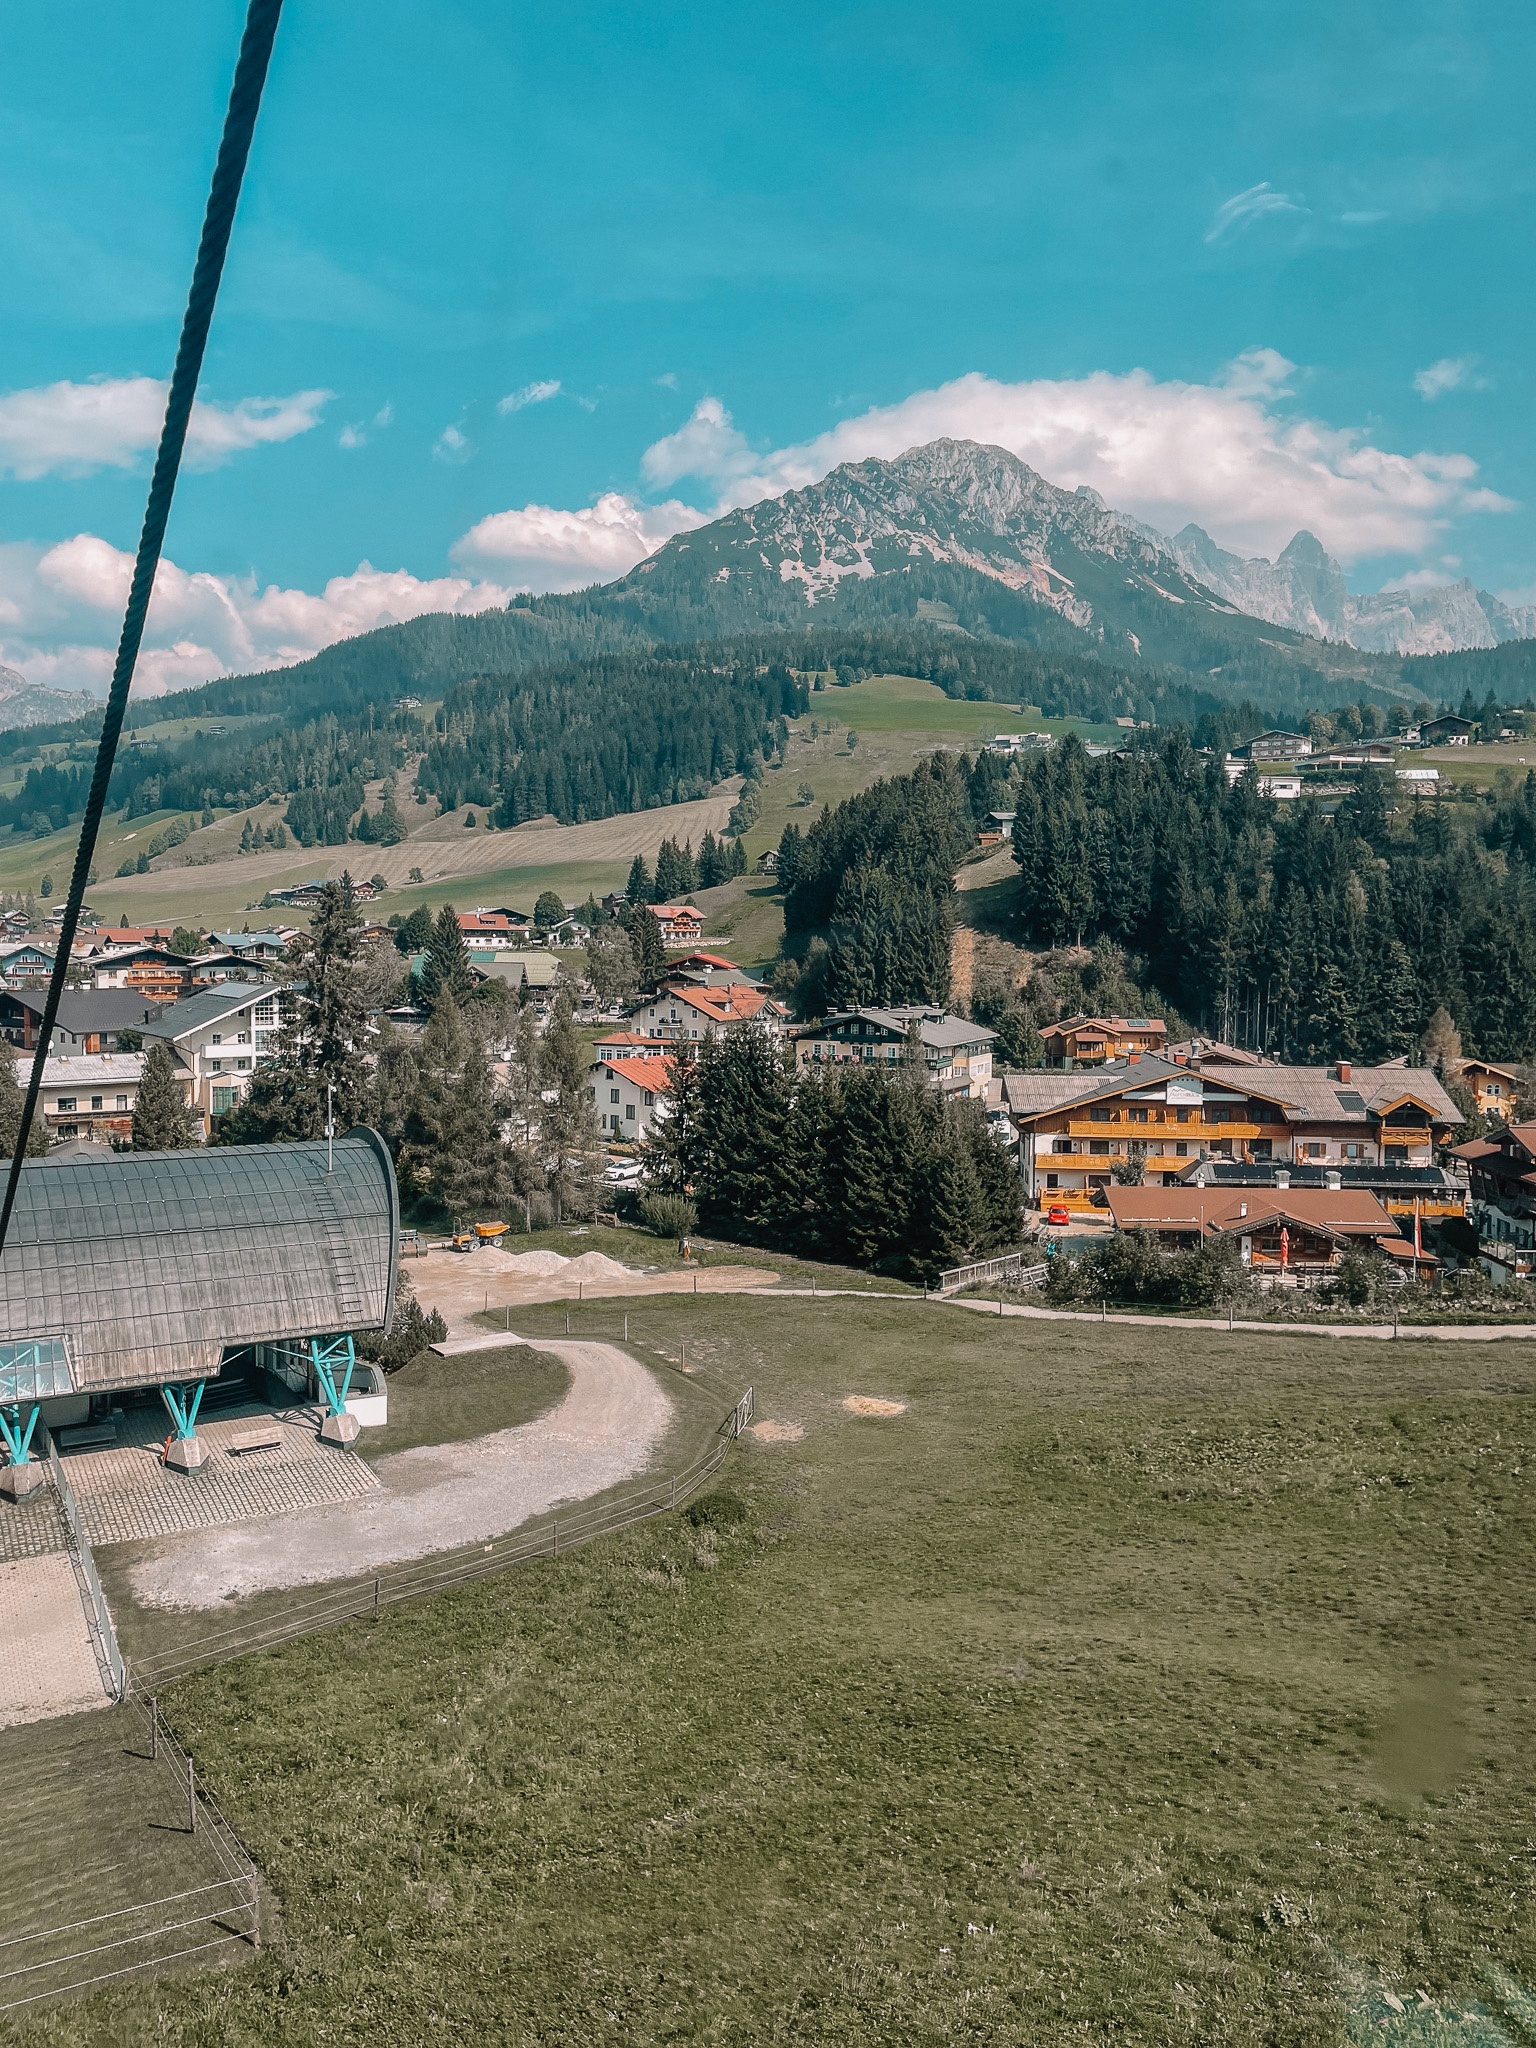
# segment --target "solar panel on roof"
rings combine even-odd
[[[1340,1106],[1348,1113],[1354,1115],[1364,1115],[1366,1108],[1363,1096],[1355,1090],[1335,1089],[1335,1094]]]

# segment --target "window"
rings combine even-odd
[[[213,1073],[218,1073],[222,1071],[222,1060],[210,1060],[210,1071]]]
[[[129,1103],[128,1096],[124,1093],[119,1093],[116,1097],[116,1109],[126,1111],[129,1107]]]
[[[617,1104],[620,1100],[620,1091],[616,1088],[610,1089],[610,1103]]]
[[[102,1096],[98,1094],[91,1097],[91,1108],[98,1111],[104,1107],[104,1100]]]
[[[1055,1138],[1052,1144],[1052,1152],[1059,1154],[1069,1153],[1073,1150],[1071,1138]]]
[[[211,1036],[211,1044],[216,1046],[222,1044],[222,1034],[214,1032]]]
[[[1132,1107],[1129,1111],[1129,1120],[1134,1123],[1144,1124],[1148,1122],[1149,1113],[1147,1109]]]
[[[1090,1110],[1090,1120],[1097,1122],[1112,1122],[1117,1120],[1117,1113],[1115,1109],[1107,1105],[1093,1105]]]
[[[249,1058],[240,1058],[235,1063],[236,1068],[240,1071],[248,1071],[251,1065]]]
[[[1175,1157],[1184,1158],[1188,1156],[1188,1146],[1187,1142],[1182,1141],[1175,1143],[1174,1150]]]
[[[233,1108],[239,1091],[232,1086],[214,1087],[212,1094],[213,1113],[218,1114]]]
[[[631,1120],[635,1118],[636,1114],[636,1105],[632,1102],[625,1106],[624,1114],[626,1119]]]
[[[1047,1173],[1045,1177],[1045,1184],[1048,1190],[1055,1190],[1059,1185],[1059,1175],[1055,1173]]]
[[[73,1113],[76,1109],[76,1097],[60,1097],[57,1100],[55,1107],[58,1113]]]
[[[1176,1119],[1179,1124],[1185,1124],[1189,1122],[1191,1111],[1187,1108],[1182,1107],[1177,1109],[1176,1114]]]
[[[1250,1142],[1249,1149],[1250,1158],[1254,1160],[1270,1160],[1273,1155],[1272,1140],[1255,1140]]]
[[[1327,1150],[1325,1143],[1308,1143],[1303,1148],[1304,1156],[1309,1159],[1325,1159]]]
[[[652,1106],[654,1102],[654,1095],[652,1091],[643,1091],[643,1102],[644,1106]]]
[[[1110,1150],[1109,1140],[1096,1140],[1090,1140],[1090,1151],[1094,1154],[1107,1154]]]
[[[1361,1156],[1361,1147],[1357,1144],[1346,1143],[1342,1148],[1342,1156],[1347,1160],[1358,1160]]]
[[[58,1128],[58,1135],[63,1139],[73,1139],[79,1134],[76,1125],[71,1124],[61,1124]]]
[[[242,1032],[237,1035],[237,1043],[246,1044],[250,1043],[250,1036],[249,1032]]]

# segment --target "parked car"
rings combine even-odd
[[[1047,1223],[1053,1227],[1067,1227],[1070,1223],[1070,1213],[1065,1206],[1058,1204],[1050,1205],[1047,1215]]]

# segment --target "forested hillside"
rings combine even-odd
[[[1531,1058],[1536,1043],[1536,773],[1506,784],[1476,803],[1407,803],[1393,777],[1370,770],[1331,820],[1313,800],[1281,805],[1259,795],[1252,773],[1229,789],[1219,760],[1200,760],[1180,734],[1130,753],[1091,760],[1073,739],[1021,771],[1013,845],[1021,873],[1021,934],[1041,946],[1111,938],[1145,955],[1154,985],[1206,1029],[1310,1062],[1349,1056],[1378,1061],[1413,1049],[1436,1007],[1451,1011],[1471,1052],[1498,1058]]]

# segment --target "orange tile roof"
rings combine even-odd
[[[1287,1223],[1346,1236],[1396,1234],[1394,1220],[1374,1194],[1364,1189],[1202,1189],[1186,1185],[1173,1188],[1110,1186],[1104,1190],[1109,1209],[1119,1228],[1202,1228],[1206,1231],[1254,1231]]]
[[[600,1057],[597,1063],[643,1090],[665,1092],[670,1086],[672,1075],[672,1059],[652,1057],[641,1058],[616,1058]]]

